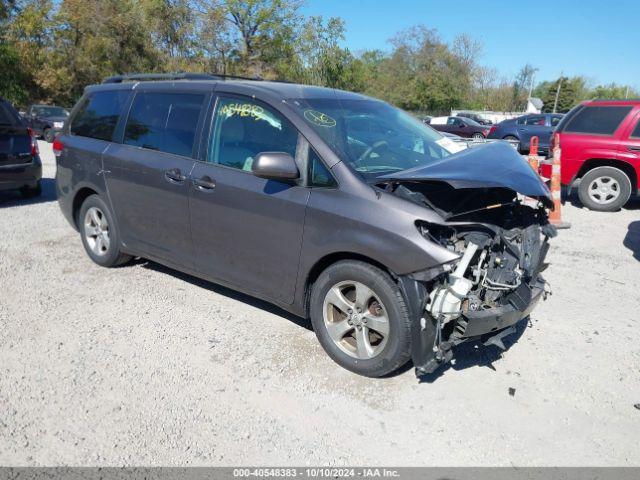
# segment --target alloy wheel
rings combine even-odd
[[[323,315],[325,327],[330,337],[337,347],[349,356],[359,359],[365,360],[373,358],[380,354],[386,345],[390,330],[390,324],[386,309],[375,292],[363,283],[355,281],[344,281],[336,284],[330,288],[325,297],[323,305]]]
[[[110,246],[109,225],[105,214],[98,207],[91,207],[86,212],[84,220],[84,233],[87,244],[93,253],[99,256],[107,255]]]
[[[608,176],[602,176],[593,180],[589,185],[587,191],[590,198],[592,200],[596,203],[603,205],[610,204],[617,200],[621,193],[620,185],[616,179]]]

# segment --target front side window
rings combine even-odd
[[[205,94],[170,93],[158,92],[139,92],[136,96],[131,107],[125,130],[124,139],[125,144],[182,156],[192,157],[198,122],[205,98]]]
[[[427,126],[410,115],[384,102],[370,99],[300,98],[287,100],[296,110],[302,119],[320,136],[339,158],[368,181],[374,181],[379,176],[419,166],[427,165],[458,151],[457,146],[432,128]]]
[[[259,153],[266,152],[283,152],[288,153],[295,158],[298,138],[298,133],[294,126],[279,113],[263,104],[249,99],[226,97],[220,97],[217,103],[214,119],[212,141],[208,161],[214,163],[250,172],[254,160]]]
[[[316,187],[323,187],[328,188],[337,186],[336,182],[329,170],[324,164],[316,152],[311,148],[309,148],[308,166],[309,170],[309,174],[308,176],[310,185]]]
[[[120,114],[130,92],[126,90],[115,90],[111,91],[104,91],[91,93],[83,102],[81,106],[71,122],[70,130],[71,134],[79,136],[108,141],[111,141]]]
[[[575,133],[611,135],[615,132],[620,124],[631,110],[631,106],[586,106],[576,113],[565,126],[563,131],[569,133]]]

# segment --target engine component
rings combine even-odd
[[[465,251],[454,272],[448,275],[446,283],[441,285],[432,291],[428,308],[429,313],[436,319],[440,319],[445,323],[460,317],[462,302],[475,283],[463,277],[472,259],[479,247],[476,243],[469,242],[466,247]]]

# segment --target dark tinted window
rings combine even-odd
[[[563,131],[565,132],[609,135],[613,134],[623,120],[630,111],[632,107],[624,106],[587,106],[580,110],[575,115],[567,124]]]
[[[0,125],[13,125],[18,122],[17,116],[11,111],[9,106],[4,104],[5,103],[0,102]]]
[[[543,116],[531,116],[526,118],[526,125],[530,125],[543,126],[545,125],[545,117]]]
[[[80,108],[74,117],[70,127],[70,132],[75,135],[109,141],[111,140],[120,114],[123,106],[129,95],[129,91],[121,90],[96,92],[89,95],[83,102]]]
[[[639,119],[637,124],[631,135],[631,137],[636,138],[640,138],[640,119]]]
[[[154,92],[142,92],[137,94],[132,105],[125,129],[124,142],[126,144],[183,156],[191,156],[192,154],[197,125],[205,96],[201,94],[168,93]]]
[[[311,186],[322,187],[333,187],[337,185],[329,170],[324,164],[314,150],[310,148],[309,151],[309,157],[308,161],[309,167],[309,182]]]
[[[248,99],[244,100],[233,98],[220,98],[216,109],[212,147],[209,154],[209,161],[234,168],[250,171],[254,159],[260,152],[286,152],[295,158],[297,145],[298,133],[294,126],[281,115],[268,107]]]
[[[551,125],[552,127],[556,127],[560,122],[562,118],[561,116],[552,116],[551,119]]]

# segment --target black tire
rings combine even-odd
[[[21,188],[20,191],[21,195],[26,199],[35,198],[40,196],[42,192],[41,182],[39,181],[38,181],[35,186],[26,186]]]
[[[504,140],[512,142],[518,142],[517,147],[518,152],[521,152],[521,146],[520,141],[516,136],[510,135],[506,135],[508,136],[503,137],[503,141]]]
[[[485,138],[483,134],[478,132],[477,132],[472,135],[472,139],[476,141],[484,140]]]
[[[617,211],[625,205],[631,196],[632,186],[630,179],[623,171],[614,167],[604,166],[591,169],[582,177],[578,191],[578,195],[581,202],[584,206],[591,210],[598,211]],[[597,180],[605,184],[612,182],[616,187],[617,196],[610,201],[603,203],[599,203],[592,197],[594,184]],[[604,200],[607,195],[597,195]]]
[[[328,355],[337,363],[346,369],[358,374],[370,377],[380,377],[390,374],[406,364],[410,357],[411,344],[410,327],[410,318],[404,297],[397,285],[388,274],[381,269],[361,261],[347,260],[335,263],[322,272],[312,288],[310,302],[310,315],[314,330],[320,343]],[[324,319],[324,302],[329,290],[337,284],[351,281],[360,283],[372,290],[382,303],[384,314],[388,320],[388,334],[384,344],[380,344],[378,353],[371,358],[364,359],[356,358],[344,352],[330,336]],[[355,340],[355,326],[352,332]]]
[[[55,136],[54,132],[50,129],[48,128],[43,131],[43,137],[45,141],[49,143],[53,143]]]
[[[89,257],[97,264],[104,267],[114,267],[125,263],[131,260],[131,256],[120,251],[121,243],[118,230],[112,213],[107,205],[99,196],[94,194],[87,197],[80,208],[77,221],[81,236],[84,248]],[[103,214],[106,219],[107,230],[109,239],[109,246],[102,253],[97,254],[89,243],[88,230],[91,226],[86,223],[87,212],[92,208]]]

